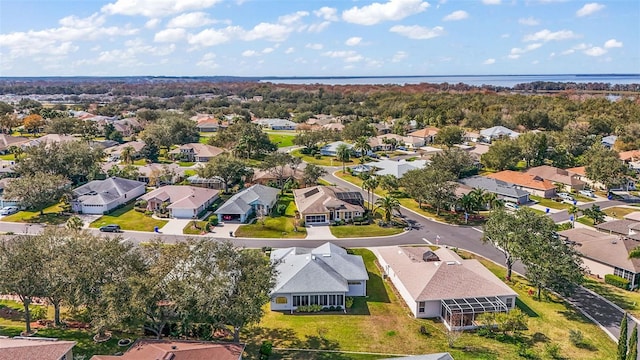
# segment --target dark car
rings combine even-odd
[[[110,224],[110,225],[103,226],[98,229],[102,232],[120,232],[122,231],[119,225],[114,224]]]

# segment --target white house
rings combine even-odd
[[[498,139],[502,137],[508,137],[513,139],[517,138],[520,134],[503,126],[495,126],[490,128],[481,130],[480,133],[481,138],[485,140],[486,142],[490,143],[494,140]]]
[[[115,177],[102,180],[94,180],[73,190],[72,211],[84,214],[104,214],[126,203],[135,199],[145,193],[145,183],[133,180]]]
[[[406,247],[393,246],[375,249],[384,276],[391,280],[412,313],[417,318],[440,318],[448,329],[470,329],[475,327],[474,323],[477,316],[487,312],[507,312],[515,307],[517,293],[495,276],[477,260],[465,260],[449,249],[441,248],[434,251],[427,247]]]
[[[170,212],[170,216],[174,218],[190,219],[194,219],[219,198],[218,191],[210,189],[190,186],[169,185],[160,187],[142,196],[141,199],[147,201],[147,209],[153,211],[161,209],[164,207]]]
[[[320,150],[321,155],[330,156],[336,156],[337,154],[337,150],[340,145],[346,145],[349,149],[353,150],[353,145],[350,144],[342,141],[337,141],[324,145]]]
[[[258,119],[253,122],[265,128],[272,130],[295,130],[298,124],[289,120],[283,119]]]
[[[346,296],[366,296],[366,283],[369,279],[367,271],[361,256],[348,254],[346,250],[334,244],[328,242],[314,249],[294,247],[274,250],[271,254],[271,261],[277,263],[278,278],[271,294],[270,310],[283,311],[294,311],[298,306],[315,305],[320,305],[324,307],[337,306],[344,308]]]
[[[428,163],[426,160],[420,160],[408,161],[405,159],[398,161],[387,159],[376,162],[371,162],[364,165],[372,167],[379,169],[374,173],[379,176],[386,175],[392,175],[399,179],[408,171],[413,170],[424,168]]]
[[[221,221],[238,221],[243,223],[254,213],[263,212],[264,215],[268,215],[277,201],[280,190],[275,188],[258,184],[252,186],[241,191],[234,195],[215,211]]]

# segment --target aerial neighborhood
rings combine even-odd
[[[640,166],[640,108],[637,91],[612,91],[613,97],[568,86],[558,93],[517,89],[448,87],[424,84],[386,87],[276,85],[268,83],[149,82],[132,85],[113,80],[88,89],[89,83],[63,83],[58,86],[3,84],[0,100],[0,359],[410,359],[615,359],[623,342],[625,356],[637,353],[637,323],[640,313],[640,193],[636,188]]]

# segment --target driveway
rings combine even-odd
[[[336,239],[336,237],[331,233],[329,225],[306,225],[307,235],[305,239],[312,239],[317,240],[324,239],[328,240],[329,239]]]
[[[183,230],[188,224],[188,223],[192,221],[191,219],[170,219],[167,224],[160,229],[160,233],[170,235],[183,235]]]

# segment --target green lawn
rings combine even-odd
[[[303,154],[300,151],[300,149],[296,149],[291,151],[291,155],[301,158],[304,162],[322,166],[342,166],[342,162],[338,161],[336,158],[328,156],[323,156],[319,159],[309,155]],[[352,158],[350,161],[345,163],[345,166],[355,165],[357,160]]]
[[[585,225],[593,227],[594,225],[594,223],[592,219],[585,216],[581,216],[576,219],[576,222],[578,222],[584,225]]]
[[[278,146],[279,148],[293,146],[293,140],[296,136],[292,134],[269,132],[268,135],[269,140]]]
[[[61,215],[63,209],[61,203],[58,203],[43,209],[44,215],[41,216],[39,211],[20,211],[14,214],[2,218],[2,221],[13,222],[42,223],[53,225],[59,225],[65,223],[70,216],[68,215]]]
[[[346,238],[369,237],[375,237],[395,235],[403,232],[403,228],[387,227],[381,227],[376,224],[371,224],[367,225],[348,225],[330,226],[331,233],[338,238]]]
[[[213,136],[213,133],[202,133],[201,131],[199,139],[199,143],[206,144],[208,144],[208,141],[211,136]]]
[[[539,203],[537,204],[548,208],[549,208],[561,210],[568,209],[571,205],[567,203],[563,202],[558,202],[552,199],[548,199],[544,198],[538,196],[530,195],[530,199]]]
[[[97,228],[111,224],[116,224],[120,226],[122,230],[146,231],[151,232],[157,227],[161,228],[169,221],[165,220],[158,220],[144,214],[133,209],[134,204],[132,203],[124,207],[114,211],[107,215],[102,216],[90,224],[90,227]]]
[[[613,208],[608,208],[603,210],[604,213],[608,216],[612,217],[616,219],[623,219],[623,217],[631,213],[637,212],[640,211],[640,210],[632,208],[620,207],[611,207]]]
[[[0,159],[3,160],[10,161],[14,161],[15,159],[15,155],[10,153],[6,153],[8,154],[4,154],[0,155]]]
[[[182,162],[178,162],[179,166],[184,167],[190,167],[196,164],[194,163],[196,162],[190,162],[180,161]]]
[[[187,226],[185,226],[183,230],[183,234],[194,235],[201,235],[206,234],[206,226],[208,223],[208,221],[196,221],[194,226],[194,221],[190,221]]]
[[[287,205],[284,216],[267,216],[264,220],[264,224],[258,220],[254,224],[242,225],[235,231],[235,236],[239,237],[258,238],[305,238],[307,234],[305,228],[300,226],[295,226],[296,221],[295,216],[297,209],[291,193],[280,196],[274,209],[277,209],[280,204]]]
[[[448,348],[443,324],[436,320],[416,319],[408,315],[408,310],[389,281],[381,278],[374,254],[365,249],[355,249],[354,253],[363,256],[370,278],[367,284],[368,299],[356,298],[353,309],[347,314],[292,315],[285,313],[267,311],[260,324],[244,332],[242,340],[252,344],[258,344],[263,340],[271,340],[275,347],[292,348],[306,348],[400,354],[425,354],[439,352],[450,352],[455,359],[521,359],[518,355],[518,340],[508,336],[501,340],[479,336],[473,332],[465,332],[452,349]],[[614,359],[616,346],[601,330],[563,302],[555,299],[540,302],[527,295],[528,286],[523,279],[517,277],[512,287],[519,293],[521,300],[516,303],[529,314],[529,329],[524,332],[521,340],[543,359],[545,345],[551,343],[560,345],[562,356],[572,359]],[[592,349],[579,349],[570,344],[567,338],[569,329],[580,330]],[[499,276],[504,277],[504,269],[486,260],[484,265]],[[312,357],[295,357],[299,359],[352,359],[352,357],[336,357],[324,356]],[[418,331],[423,325],[429,334],[424,336]]]
[[[640,317],[640,293],[638,290],[630,291],[624,290],[597,280],[591,279],[587,279],[583,286],[601,295],[630,313],[636,317]]]
[[[576,200],[580,202],[593,202],[596,200],[593,198],[584,196],[576,193],[577,194],[571,194],[575,199]]]

